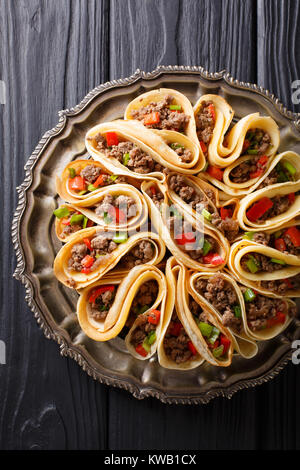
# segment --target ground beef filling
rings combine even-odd
[[[252,240],[263,245],[273,247],[271,248],[279,249],[282,253],[291,254],[296,256],[300,256],[300,246],[298,247],[293,244],[288,234],[284,231],[278,231],[278,235],[274,234],[271,235],[263,232],[254,232]],[[276,240],[282,242],[279,244],[280,250],[276,244]]]
[[[278,182],[278,174],[276,170],[277,169],[273,169],[264,179],[261,183],[257,188],[257,190],[261,189],[268,186],[275,184]]]
[[[172,143],[168,145],[176,152],[179,157],[179,160],[184,163],[188,163],[192,161],[193,156],[191,151],[189,149],[185,149],[185,147],[178,143]]]
[[[146,194],[151,198],[153,202],[156,206],[160,207],[160,206],[164,199],[163,193],[155,186],[152,186],[146,190]]]
[[[249,129],[247,132],[244,143],[243,151],[246,153],[253,154],[261,156],[265,154],[269,148],[271,141],[270,135],[266,132],[258,128],[253,129]]]
[[[203,142],[205,144],[206,148],[210,142],[213,133],[215,122],[214,118],[212,115],[209,106],[213,105],[212,101],[204,101],[201,103],[201,107],[198,113],[195,117],[196,123],[197,133],[199,141]],[[207,151],[203,153],[207,156]]]
[[[260,163],[261,158],[260,156],[256,156],[251,159],[244,161],[232,169],[230,173],[230,179],[233,183],[238,184],[246,182],[253,178],[255,178],[258,176],[262,176],[263,172],[266,169],[267,161]],[[262,171],[260,175],[258,175],[257,171]],[[277,181],[277,175],[276,177],[276,183]],[[274,184],[273,182],[268,184]]]
[[[261,282],[261,287],[265,289],[280,295],[284,295],[288,292],[286,291],[295,290],[299,290],[300,288],[300,274],[295,275],[297,276],[289,277],[290,278],[280,280],[264,281]]]
[[[142,311],[148,310],[155,301],[157,297],[158,291],[158,285],[156,281],[148,281],[141,286],[138,291],[133,301],[131,306],[131,310],[129,316],[129,324],[131,327],[136,318],[135,329],[131,335],[130,342],[133,346],[135,348],[145,340],[148,336],[150,332],[155,330],[157,326],[149,322],[148,318],[151,312],[146,314]]]
[[[190,120],[190,116],[186,115],[181,109],[175,110],[171,110],[170,107],[173,103],[175,101],[173,95],[166,95],[164,99],[158,102],[152,102],[148,105],[131,111],[131,117],[138,120],[143,121],[145,125],[149,128],[164,130],[163,129],[171,130],[179,132],[184,133],[186,127]],[[144,118],[148,115],[153,113],[159,113],[155,115],[160,119],[154,120],[158,122],[147,124],[147,121],[144,121]]]
[[[223,220],[216,211],[212,214],[212,218],[211,223],[216,226],[216,228],[222,232],[229,241],[230,242],[234,241],[237,236],[238,236],[239,232],[239,225],[237,220],[230,218],[232,217],[227,217]]]
[[[254,272],[248,267],[247,263],[250,260],[254,263],[257,269],[255,272],[266,272],[271,273],[275,271],[281,270],[283,267],[283,265],[275,262],[272,262],[270,257],[264,255],[260,253],[252,252],[251,255],[244,255],[241,260],[241,265],[244,270],[248,272]]]
[[[117,160],[121,163],[126,166],[130,170],[142,174],[146,174],[150,172],[164,172],[164,167],[158,163],[149,155],[137,146],[132,142],[126,141],[121,141],[116,145],[111,146],[113,147],[108,147],[106,140],[101,134],[97,134],[97,149],[102,152],[109,157],[118,159]]]
[[[68,269],[77,271],[81,272],[85,266],[83,260],[88,255],[95,260],[89,268],[92,272],[93,271],[98,268],[101,263],[102,263],[103,259],[102,257],[109,254],[116,249],[118,245],[112,241],[112,234],[105,234],[97,235],[90,240],[91,245],[91,249],[84,243],[78,243],[73,246],[71,250],[71,256],[68,263]]]
[[[270,199],[273,202],[273,206],[269,209],[260,217],[255,221],[259,222],[262,222],[266,220],[274,217],[286,212],[293,203],[291,199],[289,199],[288,195],[283,195],[285,196],[276,196]],[[256,203],[249,207],[249,211],[252,206]]]
[[[240,332],[242,325],[242,320],[241,316],[236,316],[234,307],[239,306],[239,301],[235,290],[219,273],[207,279],[199,278],[196,281],[194,286],[197,292],[205,298],[215,309],[219,311],[222,316],[222,322],[225,326],[233,329],[238,332]]]
[[[177,316],[176,312],[174,310],[171,321],[164,337],[163,344],[165,353],[169,360],[177,364],[181,364],[186,362],[190,360],[193,356],[193,355],[188,346],[190,339],[184,329]]]
[[[123,258],[121,264],[125,269],[130,269],[138,265],[144,264],[149,262],[153,259],[154,251],[153,245],[150,241],[142,240],[129,251]]]
[[[90,304],[90,311],[89,313],[90,317],[97,321],[100,321],[105,319],[114,300],[116,292],[116,287],[113,291],[109,290],[99,295],[95,300],[95,301]]]
[[[200,213],[205,209],[212,213],[212,218],[211,223],[217,227],[228,239],[229,241],[233,241],[237,236],[239,232],[239,226],[237,221],[228,217],[224,220],[222,220],[218,213],[207,198],[202,194],[197,192],[192,186],[188,184],[183,176],[179,174],[172,174],[169,179],[169,186],[182,200],[188,204],[195,210]],[[212,191],[208,194],[215,200],[214,195]]]
[[[60,232],[60,237],[64,239],[74,233],[80,230],[82,230],[82,225],[76,224],[72,224],[68,225],[64,225],[64,227],[61,233]]]
[[[201,204],[201,207],[198,207],[198,210],[209,209],[209,202],[202,193],[197,193],[195,189],[190,185],[186,181],[185,176],[178,174],[172,174],[169,179],[169,185],[170,189],[176,193],[182,200],[188,204],[195,210],[197,210],[197,206]]]
[[[121,183],[126,181],[125,177],[121,176],[112,179],[108,174],[103,173],[103,169],[93,164],[89,164],[82,169],[80,173],[80,176],[85,180],[87,184],[93,184],[101,174],[102,176],[101,187],[109,185],[114,183],[117,184]]]
[[[103,218],[109,222],[123,222],[137,215],[137,207],[134,199],[128,196],[120,195],[115,197],[108,193],[101,202],[95,208],[95,214],[98,216]],[[116,208],[118,211],[117,213]]]
[[[200,263],[204,263],[204,255],[203,251],[205,248],[204,239],[204,235],[200,236],[200,232],[194,232],[193,228],[189,222],[183,222],[180,216],[175,215],[168,218],[168,225],[173,239],[177,246],[183,251],[190,257]],[[205,241],[209,243],[210,247],[209,252],[213,251],[217,251],[216,240],[209,236],[210,235],[205,235]],[[183,241],[187,234],[193,234],[195,241],[189,242],[189,238],[185,244]]]
[[[269,327],[268,322],[276,317],[278,312],[282,313],[286,315],[294,316],[296,313],[296,308],[292,307],[290,309],[286,301],[279,299],[269,298],[257,293],[254,300],[250,302],[245,302],[246,312],[248,325],[251,330],[256,331]],[[247,289],[241,286],[242,292],[243,292]]]

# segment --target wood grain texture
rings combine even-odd
[[[268,89],[278,97],[290,109],[296,112],[300,112],[300,104],[293,103],[292,96],[293,93],[292,84],[295,80],[300,80],[300,49],[299,45],[300,31],[300,2],[297,0],[258,0],[257,55],[257,78],[258,84]]]
[[[93,87],[110,79],[128,76],[138,68],[150,71],[160,64],[201,65],[213,72],[225,68],[239,80],[258,82],[280,96],[286,105],[291,106],[290,81],[299,78],[299,0],[274,1],[230,0],[76,0],[0,0],[0,80],[6,81],[7,103],[0,106],[1,139],[0,144],[0,165],[4,188],[1,209],[1,295],[0,340],[5,340],[7,347],[7,364],[0,367],[0,448],[5,449],[247,449],[263,448],[276,449],[300,448],[300,411],[296,401],[300,391],[299,369],[291,364],[273,381],[263,386],[236,394],[230,401],[220,398],[205,406],[166,406],[153,399],[138,401],[125,392],[105,387],[89,378],[74,361],[60,357],[57,344],[45,339],[24,301],[24,288],[11,278],[15,263],[10,237],[10,221],[17,202],[15,188],[24,178],[23,166],[42,134],[57,123],[57,110],[75,105]]]
[[[0,339],[5,341],[7,346],[7,365],[0,366],[0,420],[1,448],[12,449],[98,448],[106,446],[106,420],[107,389],[99,386],[72,361],[60,357],[58,345],[46,340],[24,301],[24,288],[11,278],[15,263],[15,259],[10,241],[10,221],[18,198],[14,189],[24,179],[23,166],[43,132],[57,124],[58,110],[75,105],[94,85],[108,80],[108,63],[107,30],[108,2],[87,2],[25,1],[12,2],[8,0],[1,3],[1,79],[5,81],[7,90],[7,104],[1,106],[1,156],[1,172],[4,185],[1,216],[1,296]]]
[[[205,69],[213,72],[226,69],[237,79],[251,81],[256,81],[256,50],[254,34],[256,25],[255,4],[252,0],[244,0],[237,2],[230,0],[182,0],[152,0],[148,1],[132,0],[124,1],[112,0],[110,14],[110,45],[111,49],[110,64],[110,75],[112,79],[119,77],[125,77],[131,74],[138,68],[148,71],[152,70],[158,65],[202,65]]]

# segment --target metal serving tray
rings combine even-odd
[[[211,74],[198,67],[160,67],[151,73],[138,71],[130,77],[106,83],[95,88],[75,108],[59,111],[59,123],[43,136],[25,166],[25,181],[18,187],[19,201],[12,223],[12,238],[17,257],[17,265],[14,276],[25,285],[27,302],[46,337],[54,339],[60,346],[60,354],[74,358],[88,374],[103,383],[125,389],[138,398],[153,396],[164,402],[189,404],[206,403],[216,396],[230,397],[240,389],[255,386],[271,379],[286,365],[292,356],[291,341],[300,338],[300,320],[294,320],[286,331],[272,340],[259,343],[259,353],[251,360],[236,356],[229,368],[214,367],[206,363],[191,371],[175,371],[162,368],[155,357],[147,361],[140,361],[132,357],[126,350],[123,340],[119,337],[108,342],[98,343],[87,337],[80,329],[76,315],[77,293],[59,283],[53,273],[52,266],[54,258],[61,245],[55,236],[53,211],[58,199],[55,188],[55,175],[60,173],[68,162],[86,153],[84,138],[86,131],[97,123],[122,117],[127,104],[138,95],[154,88],[164,87],[176,89],[183,93],[194,103],[199,96],[206,93],[220,94],[229,102],[238,118],[256,111],[274,117],[280,128],[281,138],[280,151],[291,149],[300,153],[300,116],[289,111],[270,93],[255,85],[242,83],[232,78],[225,71]]]

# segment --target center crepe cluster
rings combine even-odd
[[[84,332],[95,341],[108,341],[119,335],[124,338],[127,349],[136,359],[147,360],[156,353],[161,367],[176,369],[192,369],[206,361],[215,366],[230,366],[234,352],[250,359],[258,352],[258,341],[268,340],[279,334],[288,326],[296,312],[296,307],[291,298],[300,296],[300,223],[298,219],[300,200],[300,157],[293,151],[278,152],[280,136],[277,124],[272,118],[252,113],[233,123],[234,111],[224,98],[213,94],[201,96],[193,107],[187,97],[173,89],[151,90],[136,97],[126,108],[123,120],[101,123],[87,131],[85,144],[91,158],[71,161],[56,179],[57,192],[65,202],[54,211],[57,237],[64,243],[54,260],[54,272],[58,280],[79,293],[77,312],[79,323]]]

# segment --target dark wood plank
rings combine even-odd
[[[209,71],[214,72],[225,69],[240,80],[255,81],[256,77],[256,16],[255,3],[251,0],[243,0],[238,2],[214,0],[152,0],[142,2],[138,0],[112,0],[110,15],[110,44],[111,48],[110,73],[111,78],[125,77],[130,75],[138,68],[147,71],[152,71],[158,65],[201,65]]]
[[[46,448],[102,448],[106,446],[106,413],[107,389],[87,376],[74,361],[60,357],[58,345],[45,339],[24,301],[24,288],[11,278],[15,263],[15,259],[10,241],[10,220],[17,201],[15,187],[21,183],[24,177],[23,167],[29,155],[44,132],[56,124],[58,110],[75,105],[91,88],[108,79],[108,20],[108,1],[51,1],[14,1],[1,1],[0,18],[0,47],[1,67],[0,78],[5,81],[7,90],[7,103],[0,106],[2,137],[0,144],[2,180],[4,184],[1,215],[1,296],[0,339],[7,343],[7,365],[0,365],[0,420],[1,448],[11,449]]]
[[[268,89],[278,97],[290,109],[300,113],[300,103],[293,103],[292,97],[293,93],[292,84],[295,80],[300,80],[300,50],[299,46],[300,32],[300,2],[297,0],[258,0],[257,45],[257,70],[258,84]],[[298,102],[300,98],[300,93],[298,93]]]

